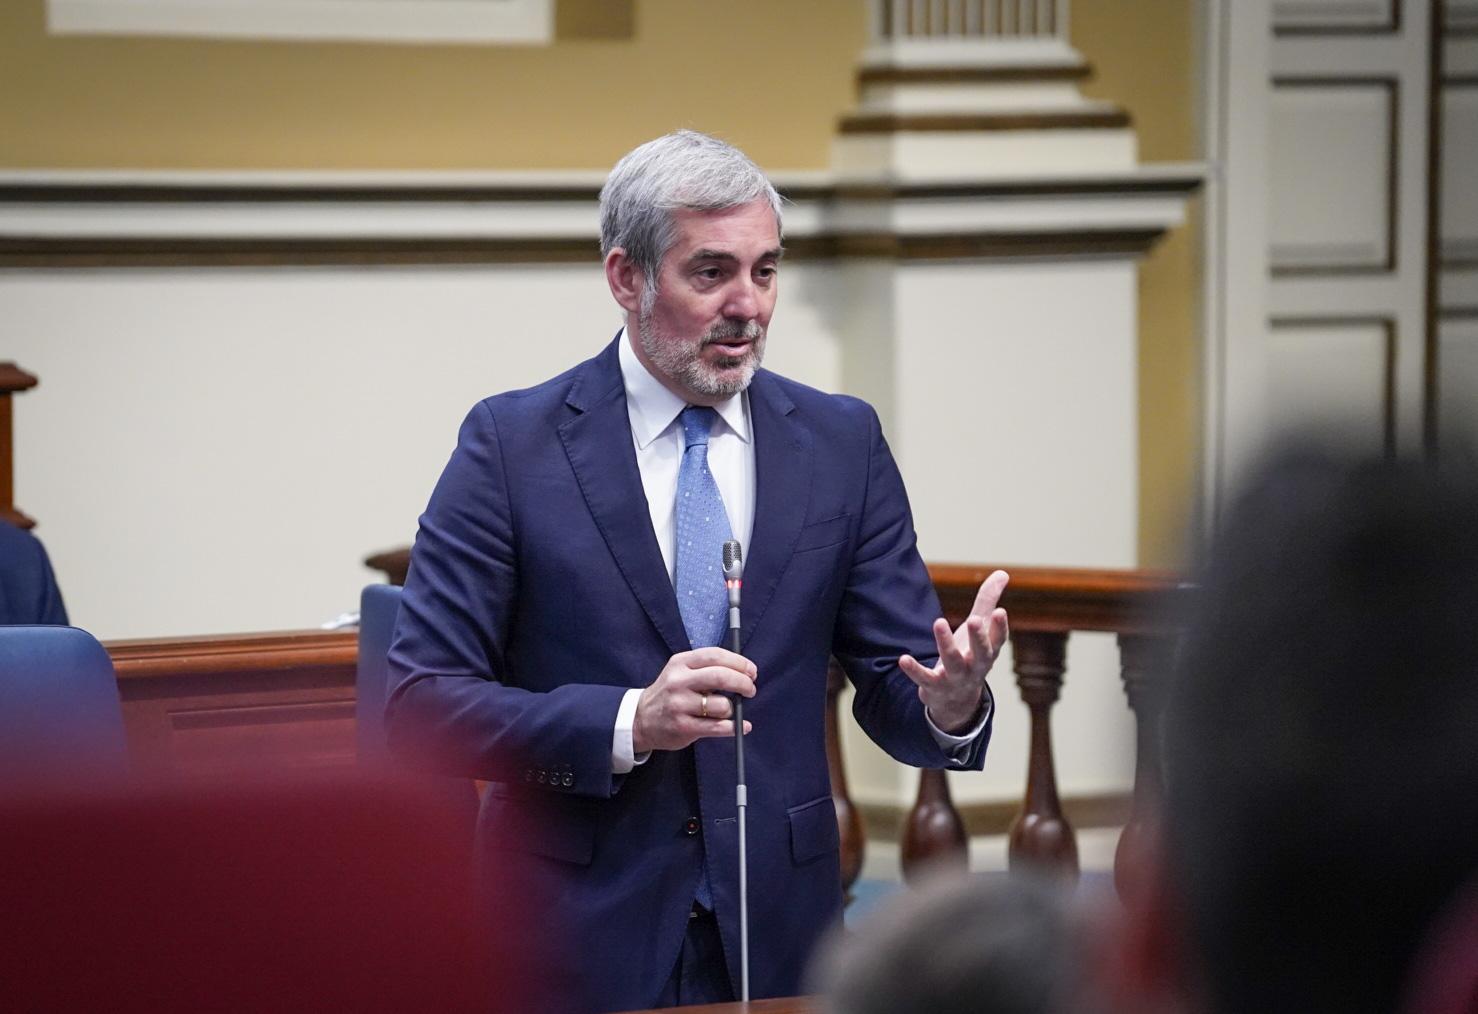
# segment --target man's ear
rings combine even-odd
[[[628,256],[624,248],[614,247],[605,257],[604,268],[609,287],[617,303],[629,313],[635,314],[639,312],[642,293],[645,283],[644,273],[634,260]]]

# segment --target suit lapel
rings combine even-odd
[[[751,546],[744,547],[746,563],[744,573],[742,642],[746,644],[762,617],[787,566],[809,508],[812,472],[812,433],[794,416],[794,405],[767,371],[759,371],[749,389],[756,464],[756,502]]]
[[[615,342],[586,364],[579,379],[571,386],[566,402],[577,414],[557,428],[588,508],[632,592],[673,654],[690,648],[653,528],[636,459]]]

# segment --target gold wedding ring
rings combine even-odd
[[[701,718],[708,719],[708,700],[709,694],[706,692],[701,695]]]

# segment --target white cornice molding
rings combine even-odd
[[[1064,39],[1047,37],[1043,38],[910,38],[874,42],[865,49],[860,62],[861,68],[896,67],[916,68],[969,66],[976,67],[1030,67],[1034,68],[1075,67],[1083,63],[1081,55]]]
[[[119,242],[151,244],[157,252],[197,245],[344,244],[373,256],[376,243],[402,248],[402,258],[413,261],[417,249],[444,260],[456,260],[456,249],[474,250],[473,261],[597,258],[597,196],[604,173],[301,173],[0,172],[0,263],[19,268],[48,252],[113,249]],[[811,256],[844,256],[894,240],[941,239],[993,249],[1015,237],[1059,237],[1085,233],[1157,235],[1183,221],[1185,199],[1200,186],[1205,170],[1197,164],[1162,164],[1096,175],[944,178],[923,183],[882,176],[847,176],[817,172],[775,173],[775,184],[787,196],[786,241],[810,242]]]

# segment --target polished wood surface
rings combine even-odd
[[[957,625],[968,613],[980,584],[994,569],[1006,569],[1012,577],[1001,603],[1009,611],[1012,630],[1098,631],[1118,633],[1165,633],[1179,629],[1196,588],[1171,571],[1125,570],[938,563],[929,565],[929,572],[938,591],[946,618]]]
[[[354,719],[357,640],[354,632],[301,631],[277,633],[114,641],[106,644],[117,675],[131,762],[137,773],[191,778],[286,769],[317,769],[352,766],[357,756]]]
[[[354,666],[357,656],[357,634],[352,631],[304,631],[118,640],[105,644],[122,685],[131,681],[187,677],[208,677],[239,673],[269,673],[290,670],[321,670],[337,672]]]
[[[940,865],[949,865],[964,868],[968,865],[968,839],[963,819],[953,805],[945,771],[937,769],[920,770],[920,779],[915,802],[904,821],[900,859],[904,877],[912,879]]]
[[[1171,673],[1176,645],[1174,637],[1142,634],[1124,634],[1119,636],[1122,680],[1128,703],[1136,718],[1136,765],[1134,778],[1132,812],[1120,836],[1115,855],[1115,882],[1121,897],[1128,897],[1134,886],[1130,881],[1138,872],[1147,868],[1145,851],[1152,834],[1149,824],[1158,808],[1163,782],[1159,749],[1161,717],[1166,683]]]
[[[1017,630],[1012,635],[1013,661],[1021,696],[1030,711],[1031,723],[1027,786],[1020,815],[1009,832],[1009,858],[1012,867],[1027,866],[1046,868],[1076,877],[1079,868],[1075,836],[1061,807],[1056,780],[1050,730],[1050,711],[1059,697],[1065,670],[1066,632]]]

